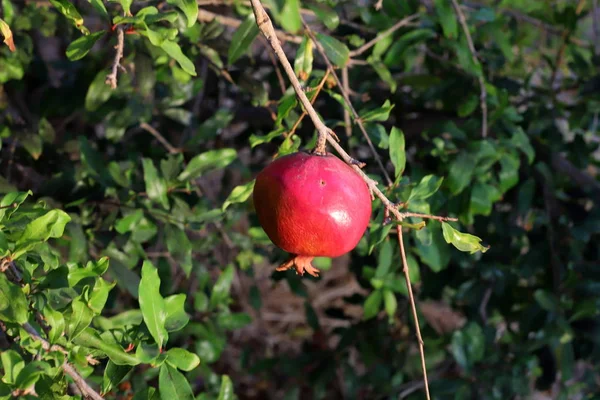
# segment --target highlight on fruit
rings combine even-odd
[[[349,252],[356,247],[367,227],[371,216],[371,196],[367,185],[359,175],[348,165],[332,154],[317,154],[300,151],[278,158],[262,170],[257,176],[253,194],[253,200],[260,225],[274,244],[291,255],[289,260],[278,267],[278,272],[294,268],[299,275],[306,273],[317,277],[320,271],[311,264],[314,257],[337,257]]]

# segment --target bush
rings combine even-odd
[[[599,233],[598,138],[600,41],[600,13],[594,2],[424,1],[263,0],[302,90],[351,156],[367,163],[362,169],[383,193],[374,200],[372,223],[354,252],[336,259],[317,258],[320,279],[273,271],[288,256],[273,246],[258,223],[251,200],[254,176],[274,157],[316,147],[318,129],[298,101],[286,71],[258,28],[250,1],[194,1],[70,0],[30,1],[0,0],[0,29],[6,45],[0,49],[0,271],[0,398],[230,399],[423,398],[423,373],[397,232],[401,231],[423,340],[431,399],[596,398],[598,377]],[[391,212],[382,195],[400,206]]]

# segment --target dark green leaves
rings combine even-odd
[[[159,379],[159,386],[160,396],[162,400],[171,400],[175,399],[182,400],[193,400],[194,396],[191,388],[186,378],[175,368],[168,363],[164,363],[160,368]]]
[[[220,150],[211,150],[195,156],[188,164],[182,173],[177,177],[181,181],[187,181],[192,180],[200,176],[204,173],[214,169],[224,168],[236,159],[237,155],[236,151],[233,149],[222,149]]]
[[[71,220],[70,216],[63,211],[59,210],[51,210],[44,215],[35,219],[27,224],[23,232],[16,243],[15,250],[12,257],[14,259],[18,258],[37,244],[52,238],[57,238],[62,236],[66,224]]]
[[[434,194],[438,190],[441,185],[443,181],[443,177],[437,177],[434,175],[428,175],[423,177],[417,186],[412,190],[408,200],[409,201],[425,200]]]
[[[350,51],[346,45],[338,40],[330,36],[321,33],[317,33],[316,37],[318,41],[321,45],[327,56],[332,63],[336,66],[341,68],[346,66],[349,60]]]
[[[478,362],[483,358],[485,349],[485,337],[481,328],[478,324],[471,322],[460,330],[455,332],[452,337],[451,349],[457,363],[462,367],[468,370],[473,367],[474,364]]]
[[[84,25],[84,20],[79,12],[72,3],[68,0],[50,0],[50,3],[61,13],[78,29],[85,35],[89,35],[89,31]]]
[[[169,209],[169,201],[167,195],[167,185],[164,178],[160,177],[156,168],[151,159],[144,158],[142,161],[143,165],[144,179],[146,187],[146,193],[150,199],[155,201],[162,205],[164,209]]]
[[[27,323],[28,315],[29,307],[27,299],[19,286],[9,281],[4,273],[0,273],[0,319],[7,322],[15,322],[21,324]]]
[[[405,146],[405,141],[403,132],[399,128],[393,127],[390,134],[389,141],[389,152],[390,158],[394,166],[396,178],[400,177],[403,173],[405,168],[406,161]]]
[[[446,180],[448,187],[453,195],[457,195],[467,187],[470,182],[474,172],[476,161],[474,157],[467,153],[460,153],[458,156],[450,166],[447,180]]]
[[[445,222],[441,222],[442,225],[443,235],[447,243],[451,243],[453,245],[459,250],[464,252],[468,252],[472,254],[478,251],[484,253],[490,248],[484,246],[480,244],[481,239],[473,235],[466,233],[459,232],[455,229],[449,224]]]
[[[160,293],[160,280],[157,270],[149,261],[144,261],[142,268],[142,277],[140,282],[138,291],[139,295],[139,301],[144,321],[150,333],[160,348],[161,348],[168,338],[168,334],[165,325],[167,317],[165,301]]]
[[[373,291],[367,298],[364,304],[364,308],[363,319],[366,320],[370,319],[376,316],[379,312],[381,308],[383,298],[383,294],[382,290],[378,289]]]
[[[80,37],[71,43],[66,50],[66,54],[68,58],[72,61],[78,60],[83,58],[91,50],[94,45],[105,33],[105,31],[99,31],[89,35]]]
[[[247,52],[250,46],[260,31],[256,25],[255,19],[253,14],[249,14],[242,24],[237,29],[232,38],[228,53],[228,64],[234,64],[241,56]]]
[[[246,201],[252,194],[255,182],[255,179],[245,184],[241,185],[235,187],[225,201],[222,206],[222,210],[225,211],[231,204],[242,203]]]
[[[196,21],[198,17],[198,5],[196,0],[167,0],[167,3],[177,6],[185,15],[187,19],[187,24],[188,28],[193,26]]]

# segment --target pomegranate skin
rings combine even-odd
[[[283,250],[297,256],[297,260],[306,259],[305,269],[313,275],[308,268],[312,256],[337,257],[350,251],[357,245],[368,225],[371,214],[371,196],[367,185],[355,171],[340,159],[332,155],[316,155],[303,152],[298,152],[280,158],[271,163],[257,176],[253,194],[254,205],[261,225],[272,242]],[[296,267],[297,272],[303,274],[302,268]]]

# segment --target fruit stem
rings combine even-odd
[[[326,154],[327,132],[323,133],[322,131],[318,131],[318,133],[317,142],[312,154],[321,155],[326,155]]]

